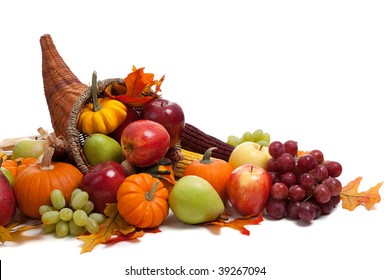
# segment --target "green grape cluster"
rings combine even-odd
[[[244,142],[254,142],[259,144],[259,145],[268,147],[270,143],[271,137],[269,133],[265,132],[261,129],[256,129],[255,131],[251,132],[247,131],[243,133],[241,137],[240,137],[233,135],[228,136],[227,141],[228,144],[235,147]]]
[[[86,232],[93,233],[97,233],[99,230],[99,225],[106,220],[106,216],[100,213],[96,213],[92,212],[94,208],[93,202],[89,200],[89,194],[77,187],[72,193],[69,206],[68,208],[63,194],[59,189],[54,189],[51,193],[50,197],[52,205],[42,205],[39,209],[41,216],[42,225],[44,232],[48,233],[55,232],[58,237],[64,237],[69,235],[74,236],[78,236]]]

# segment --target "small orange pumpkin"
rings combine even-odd
[[[214,188],[218,193],[225,204],[227,200],[226,186],[228,179],[233,170],[232,166],[224,160],[211,157],[213,150],[218,149],[215,147],[211,147],[205,151],[202,159],[195,160],[188,165],[184,171],[183,176],[190,175],[196,175],[208,181]]]
[[[29,166],[36,163],[37,162],[37,158],[19,158],[12,160],[13,159],[8,159],[4,161],[3,160],[2,167],[3,167],[10,171],[14,178],[16,178],[18,174]]]
[[[164,221],[167,216],[169,211],[168,200],[168,191],[160,180],[147,173],[139,173],[128,176],[120,186],[117,192],[117,207],[119,212],[128,223],[139,228],[154,228],[160,225]]]
[[[47,204],[45,205],[51,204],[50,197],[51,191],[55,189],[61,190],[65,198],[67,204],[69,204],[71,194],[74,189],[78,187],[82,179],[83,175],[79,169],[69,163],[59,162],[53,162],[51,161],[55,148],[49,147],[44,153],[41,163],[34,164],[21,171],[16,178],[14,185],[14,190],[17,203],[19,210],[25,215],[31,218],[39,219],[41,216],[39,212],[39,206]]]

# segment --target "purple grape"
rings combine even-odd
[[[319,150],[313,150],[308,153],[311,154],[316,160],[318,164],[320,164],[324,161],[324,157],[323,153]]]
[[[293,170],[295,166],[295,157],[288,153],[282,153],[277,159],[277,164],[281,172],[292,171],[294,171]]]
[[[294,185],[289,188],[289,196],[291,200],[296,202],[297,201],[302,201],[306,196],[306,192],[304,188],[302,186],[298,185]]]
[[[268,215],[272,218],[276,219],[280,219],[286,216],[286,201],[284,200],[273,200],[271,199],[268,203],[266,207],[266,211]]]
[[[328,177],[328,170],[325,165],[321,164],[318,164],[316,168],[313,171],[313,175],[316,180],[321,182],[322,181]]]
[[[292,140],[289,140],[284,143],[285,151],[285,152],[289,153],[293,156],[295,157],[297,155],[298,151],[298,147],[297,142]]]
[[[311,202],[306,201],[301,203],[298,209],[298,215],[301,220],[307,222],[313,221],[316,215],[316,211],[315,208]]]
[[[312,171],[318,164],[316,160],[313,156],[309,154],[305,154],[298,158],[298,159],[297,163],[298,167],[302,173]]]
[[[323,184],[327,186],[330,191],[331,195],[331,196],[335,196],[339,195],[342,189],[342,185],[340,181],[336,178],[329,177],[325,179],[324,179],[322,183]]]
[[[268,151],[271,156],[275,158],[277,158],[282,154],[285,152],[285,148],[282,142],[278,141],[272,141],[268,147]]]
[[[287,204],[287,208],[286,217],[296,220],[299,219],[298,210],[301,202],[293,201],[290,200]]]
[[[270,195],[272,199],[277,200],[282,200],[288,197],[289,190],[287,186],[287,185],[281,182],[280,182],[273,184],[271,187]]]
[[[280,182],[282,182],[288,186],[289,187],[297,183],[297,179],[295,174],[293,172],[289,171],[288,171],[281,174],[280,173],[279,179],[280,177]]]
[[[341,164],[335,161],[325,161],[324,164],[328,170],[328,173],[330,177],[338,177],[340,176],[342,172],[342,168]]]
[[[315,201],[321,204],[326,203],[331,199],[331,193],[328,187],[324,184],[320,184],[316,186],[314,190],[313,195]]]
[[[306,189],[312,188],[315,184],[316,183],[315,178],[312,174],[308,173],[303,173],[299,175],[298,181],[301,186]]]

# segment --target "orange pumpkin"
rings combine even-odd
[[[12,174],[14,178],[16,178],[18,174],[29,166],[36,163],[37,162],[37,158],[19,158],[12,160],[13,159],[8,159],[4,161],[3,160],[2,167],[3,167],[7,169]]]
[[[16,178],[14,185],[14,190],[17,203],[19,210],[25,215],[31,218],[39,219],[41,216],[39,212],[39,207],[42,205],[47,205],[51,204],[50,195],[52,190],[57,189],[61,190],[65,198],[67,204],[69,204],[71,194],[74,189],[78,187],[82,179],[83,175],[79,169],[69,163],[59,162],[52,162],[51,159],[55,149],[50,147],[44,153],[41,163],[34,164],[21,171]]]
[[[147,173],[139,173],[128,176],[120,186],[117,192],[117,207],[119,212],[128,223],[139,228],[154,228],[160,225],[164,221],[167,216],[169,211],[168,200],[168,191],[160,180]]]
[[[225,204],[227,200],[226,185],[228,180],[233,170],[232,166],[228,162],[224,160],[211,157],[212,151],[216,149],[215,147],[210,147],[204,154],[202,159],[195,160],[188,165],[183,173],[183,176],[190,175],[196,175],[208,181],[214,188],[218,193]]]

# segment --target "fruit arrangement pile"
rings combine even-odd
[[[92,99],[83,106],[76,126],[85,139],[81,147],[88,168],[88,172],[81,172],[74,163],[66,157],[55,156],[62,145],[54,146],[47,135],[41,139],[21,139],[13,148],[12,155],[0,157],[0,227],[11,235],[17,209],[26,218],[35,220],[45,233],[55,233],[58,237],[75,236],[87,243],[93,235],[102,244],[114,236],[125,238],[138,238],[144,232],[156,230],[165,220],[170,212],[181,222],[193,225],[213,225],[231,227],[247,233],[242,225],[260,223],[264,218],[300,220],[307,224],[323,215],[329,215],[343,198],[346,203],[345,208],[352,209],[361,203],[369,207],[380,201],[379,190],[382,182],[369,191],[357,193],[358,179],[343,187],[338,178],[342,172],[342,164],[326,159],[320,150],[305,152],[300,151],[296,141],[271,141],[271,136],[260,129],[243,133],[241,137],[229,136],[225,143],[203,132],[194,126],[185,122],[185,115],[180,105],[159,95],[160,87],[164,79],[154,80],[154,75],[133,67],[132,72],[124,79],[125,84],[113,84],[98,91],[96,72],[92,76]],[[97,245],[88,243],[90,249]],[[4,242],[13,238],[0,240]]]

